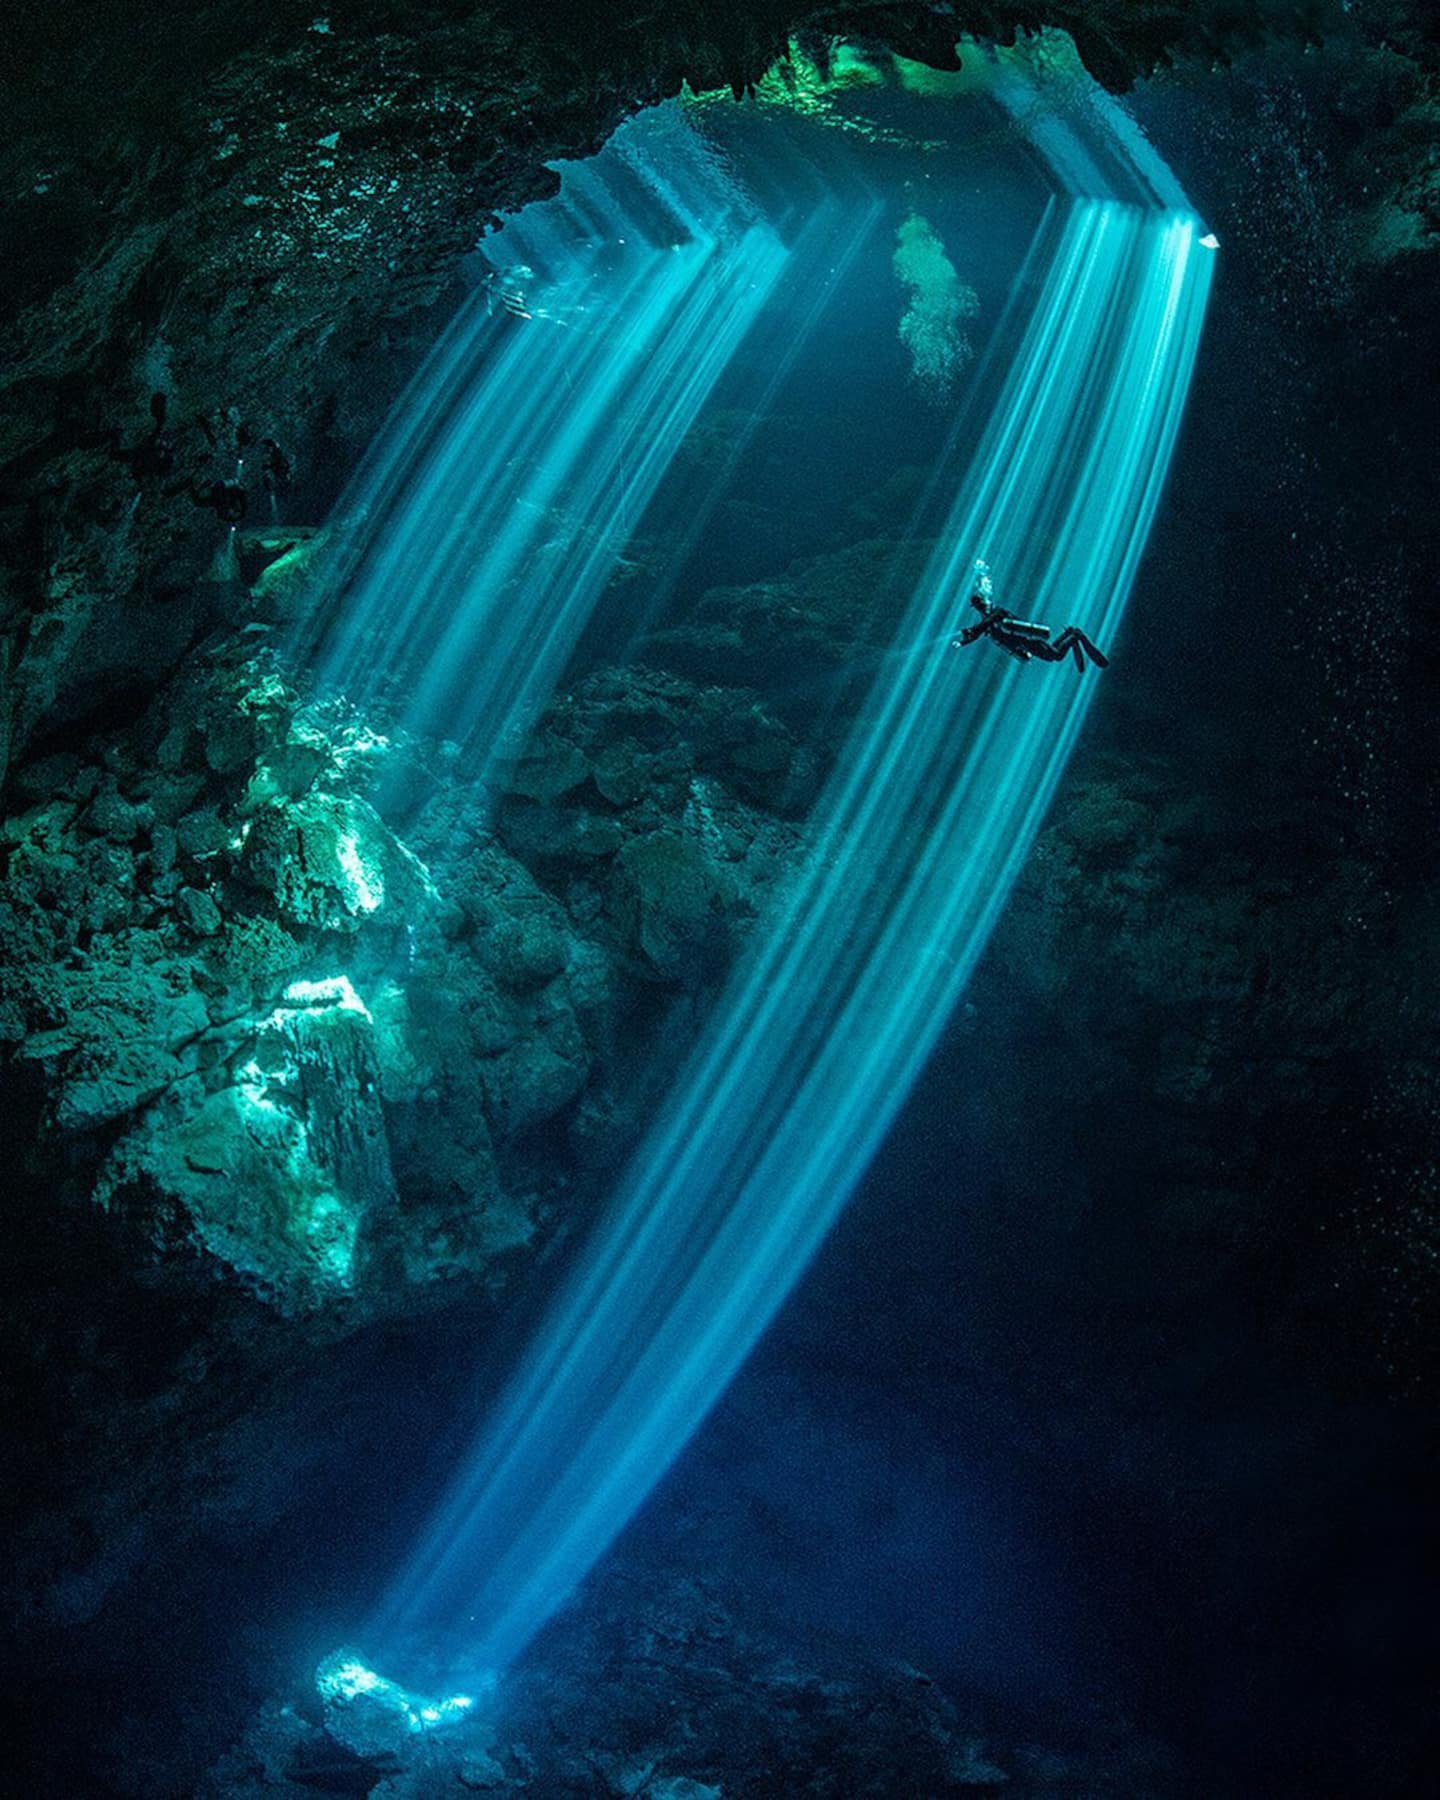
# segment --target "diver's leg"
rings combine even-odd
[[[1086,654],[1097,667],[1104,668],[1109,666],[1109,659],[1087,635],[1080,633],[1080,639]]]
[[[1108,667],[1108,659],[1085,633],[1075,626],[1067,626],[1055,641],[1055,648],[1062,653],[1071,653],[1081,673],[1086,669],[1086,656],[1098,667]]]

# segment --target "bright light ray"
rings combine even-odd
[[[629,122],[591,163],[563,166],[561,202],[525,211],[486,244],[499,273],[467,306],[415,383],[343,508],[324,588],[296,650],[314,660],[319,678],[362,706],[390,696],[403,726],[456,740],[484,765],[516,746],[551,690],[676,449],[791,259],[786,247],[675,108],[658,108]],[[510,314],[496,299],[522,289],[528,319]]]
[[[1095,686],[1067,669],[1020,668],[977,646],[963,662],[936,650],[961,619],[977,554],[998,570],[1004,603],[1113,640],[1155,512],[1189,388],[1214,259],[1197,251],[1199,225],[1148,144],[1143,157],[1107,102],[1083,125],[1047,118],[1040,148],[1068,198],[1042,221],[1035,250],[1045,274],[1006,382],[956,496],[932,562],[897,620],[894,645],[840,756],[815,821],[816,847],[733,977],[698,1048],[624,1176],[614,1202],[376,1622],[372,1641],[399,1651],[414,1636],[450,1638],[481,1666],[501,1668],[518,1655],[641,1505],[763,1332],[859,1179],[958,998],[1053,796]]]

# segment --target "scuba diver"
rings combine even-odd
[[[1087,666],[1086,657],[1100,669],[1108,666],[1109,659],[1089,637],[1075,625],[1066,626],[1053,641],[1048,626],[1023,620],[993,603],[991,596],[993,589],[987,565],[977,559],[975,587],[969,602],[980,615],[979,622],[964,628],[951,640],[951,648],[965,647],[984,636],[1018,661],[1060,662],[1072,654],[1078,670],[1083,673]]]

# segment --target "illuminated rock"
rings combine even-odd
[[[355,1652],[343,1648],[323,1661],[316,1673],[316,1686],[324,1707],[326,1728],[337,1741],[360,1756],[369,1757],[386,1754],[402,1758],[410,1753],[418,1727],[415,1701],[403,1688],[369,1668]]]
[[[391,1756],[403,1761],[422,1753],[431,1734],[469,1722],[477,1703],[475,1694],[459,1692],[431,1699],[417,1695],[374,1670],[353,1650],[345,1647],[329,1655],[316,1669],[316,1688],[324,1707],[326,1729],[336,1740],[359,1755],[369,1758]],[[478,1691],[483,1692],[492,1684],[481,1683]]]
[[[114,1152],[101,1189],[111,1194],[140,1179],[155,1185],[180,1203],[190,1231],[203,1247],[287,1310],[302,1309],[354,1293],[365,1234],[394,1210],[395,1194],[380,1099],[380,1073],[374,1024],[348,979],[292,983],[282,1004],[260,1025],[232,1067],[232,1080],[195,1104],[182,1092],[144,1121]]]
[[[241,879],[270,898],[281,916],[302,925],[352,930],[359,920],[383,907],[392,884],[398,883],[413,896],[422,889],[422,878],[368,804],[345,796],[315,795],[296,802],[274,802],[261,807],[247,823],[240,866]]]

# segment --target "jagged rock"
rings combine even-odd
[[[274,993],[283,979],[297,972],[306,963],[307,947],[276,921],[256,916],[227,918],[215,944],[207,948],[206,960],[196,977],[207,978],[212,1009],[219,1017],[233,1017],[266,996]]]
[[[380,1102],[378,1055],[372,1018],[346,979],[328,982],[291,984],[285,1003],[259,1023],[229,1064],[226,1085],[198,1099],[187,1092],[148,1116],[117,1146],[101,1179],[100,1193],[107,1198],[145,1180],[181,1203],[196,1241],[290,1311],[352,1293],[359,1278],[363,1234],[394,1209],[395,1193]]]
[[[23,1059],[46,1066],[51,1080],[53,1117],[62,1131],[87,1131],[118,1120],[152,1101],[197,1066],[193,1047],[210,1022],[203,998],[190,985],[182,968],[164,965],[115,967],[63,968],[53,972],[49,1005],[62,1021],[48,1030],[31,1032],[20,1050]],[[140,949],[137,933],[131,946]]]
[[[84,838],[71,831],[76,809],[68,802],[53,802],[21,818],[6,822],[5,833],[13,847],[7,873],[7,887],[12,902],[19,908],[44,916],[47,935],[68,946],[121,926],[130,919],[136,895],[136,861],[126,848],[102,838]]]
[[[177,897],[176,906],[179,916],[188,929],[199,936],[211,936],[219,930],[223,921],[221,911],[212,897],[203,891],[192,888],[182,888]]]
[[[180,854],[193,861],[203,861],[218,855],[231,848],[234,832],[224,821],[216,807],[208,806],[182,815],[175,826],[176,843]]]
[[[148,833],[155,821],[153,808],[132,804],[111,788],[98,794],[91,804],[85,819],[88,829],[118,844],[131,844],[140,836]]]
[[[247,821],[237,874],[249,887],[265,895],[281,917],[302,926],[353,931],[361,920],[387,905],[421,901],[425,892],[424,871],[400,845],[369,804],[341,795],[312,794],[296,802],[267,802]]]

